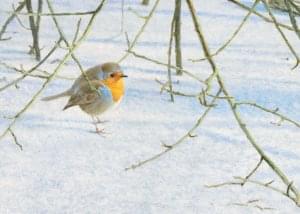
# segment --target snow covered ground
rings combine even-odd
[[[130,56],[122,64],[124,71],[128,76],[126,96],[118,109],[102,118],[109,120],[105,127],[110,134],[105,138],[91,132],[94,128],[90,122],[90,118],[77,108],[61,111],[67,99],[46,103],[38,100],[13,128],[24,150],[20,151],[14,144],[10,134],[0,141],[0,213],[188,213],[262,213],[255,205],[273,208],[265,213],[299,213],[300,209],[292,201],[277,193],[248,183],[245,187],[229,186],[210,190],[204,186],[231,180],[233,176],[245,176],[260,159],[239,128],[226,102],[220,100],[217,107],[211,111],[197,132],[197,138],[193,138],[159,159],[134,170],[124,171],[126,167],[148,158],[163,150],[162,143],[173,144],[190,129],[204,110],[195,99],[175,96],[175,103],[170,103],[168,93],[160,94],[160,87],[154,79],[166,80],[167,71],[164,67]],[[253,16],[230,46],[215,59],[229,91],[239,100],[253,101],[272,109],[279,108],[282,113],[300,122],[300,83],[299,68],[291,72],[295,60],[273,26]],[[296,127],[285,122],[280,126],[272,125],[279,120],[273,116],[248,107],[243,107],[241,112],[248,126],[261,146],[294,182],[300,188],[300,132]],[[87,39],[75,53],[85,68],[107,61],[116,61],[125,54],[126,42],[123,34],[119,35],[121,27],[121,0],[108,0]],[[210,49],[215,50],[226,41],[247,12],[225,0],[195,1]],[[173,11],[173,1],[162,0],[155,14],[134,50],[155,59],[166,62],[170,23]],[[24,29],[15,21],[9,26],[7,36],[13,36],[11,41],[0,42],[0,60],[11,65],[29,68],[36,63],[27,53],[31,38],[30,32]],[[19,89],[13,87],[0,93],[0,134],[10,121],[3,116],[13,116],[42,85],[43,79],[27,78],[18,85]],[[185,3],[183,3],[183,46],[184,66],[203,79],[211,72],[206,62],[192,63],[187,59],[203,57],[203,53],[198,41]],[[124,26],[131,40],[143,22],[129,8],[145,16],[152,6],[140,6],[140,0],[126,0]],[[41,42],[43,56],[52,48],[58,36],[50,17],[42,17]],[[56,12],[93,10],[100,1],[87,1],[55,0],[53,4]],[[175,89],[193,93],[200,90],[201,85],[187,77],[173,77],[180,82],[174,85]],[[275,179],[274,186],[283,187],[277,176],[264,164],[253,177],[266,182]],[[43,97],[61,91],[73,84],[69,80],[55,79],[45,91]],[[77,21],[72,17],[59,17],[59,21],[68,37],[72,39]],[[59,75],[75,77],[81,73],[70,59]],[[6,11],[11,9],[12,0],[2,0],[0,18],[1,26],[7,16]],[[64,51],[58,51],[41,67],[51,73],[56,65],[49,62],[61,57]],[[1,67],[0,77],[10,81],[19,76],[14,71]],[[300,46],[296,35],[288,31],[284,31],[298,51]],[[289,21],[285,13],[275,12],[281,21]],[[235,203],[246,203],[251,200],[260,200],[248,206],[239,206]],[[258,5],[258,10],[264,13],[262,5]],[[250,5],[252,1],[243,1]],[[83,24],[88,22],[85,16]]]

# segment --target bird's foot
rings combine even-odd
[[[108,134],[110,133],[106,132],[104,128],[100,128],[96,127],[95,133],[103,137],[107,137],[105,136]]]

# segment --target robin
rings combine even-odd
[[[106,63],[102,65],[94,67],[86,71],[88,77],[92,77],[90,82],[86,81],[83,76],[78,77],[75,81],[71,88],[66,91],[59,94],[48,97],[43,98],[42,100],[47,101],[66,96],[70,96],[69,101],[63,109],[64,110],[74,106],[78,106],[85,112],[91,116],[94,122],[96,129],[96,133],[103,133],[103,129],[99,129],[96,124],[101,122],[97,116],[102,114],[113,107],[119,104],[125,92],[125,86],[123,78],[126,77],[121,70],[119,65],[115,63]],[[95,122],[95,118],[97,118],[97,122]],[[100,69],[97,73],[97,68]]]
[[[85,73],[87,77],[90,81],[95,80],[102,80],[108,78],[110,74],[117,71],[121,71],[121,70],[120,66],[116,63],[112,62],[108,62],[103,64],[102,64],[92,67],[85,71]],[[55,95],[42,98],[42,100],[47,101],[59,98],[61,97],[70,96],[78,91],[81,86],[87,83],[87,80],[86,80],[84,75],[82,73],[74,82],[72,86],[67,90],[61,93]]]

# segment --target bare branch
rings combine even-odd
[[[78,16],[87,15],[91,15],[95,13],[95,10],[91,10],[93,11],[79,12],[69,12],[53,13],[36,13],[32,12],[24,13],[15,11],[17,12],[6,12],[12,15],[16,15],[29,16]]]
[[[274,23],[272,19],[269,18],[264,15],[261,14],[256,11],[252,11],[254,12],[252,13],[256,15],[265,21],[270,23]],[[237,5],[246,10],[251,11],[251,8],[242,3],[238,2],[240,1],[234,0],[226,0],[233,3]],[[283,24],[279,22],[276,23],[281,27],[291,31],[294,31],[294,28],[290,26]]]
[[[291,123],[300,128],[300,123],[293,120],[282,114],[278,112],[280,110],[277,108],[274,110],[269,109],[262,106],[256,103],[252,102],[236,102],[235,105],[238,106],[245,105],[252,106],[266,112],[274,115],[278,117],[283,121],[287,121]]]
[[[129,54],[128,52],[131,51],[136,44],[140,36],[144,31],[149,22],[153,15],[157,7],[159,2],[160,2],[160,0],[156,0],[153,7],[149,13],[146,19],[145,20],[144,24],[143,24],[133,40],[130,47],[128,49],[127,53],[118,60],[118,63],[120,63],[127,58]]]
[[[21,149],[19,150],[23,150],[23,146],[19,143],[17,138],[15,134],[12,130],[13,129],[9,128],[9,131],[12,137],[13,137],[14,143]]]
[[[138,58],[140,58],[151,62],[159,65],[166,66],[167,68],[168,64],[167,63],[161,62],[157,60],[153,59],[150,58],[143,55],[137,53],[131,50],[128,50],[127,52]],[[171,68],[176,70],[179,69],[188,76],[202,83],[206,83],[204,82],[206,81],[202,80],[191,72],[185,69],[182,69],[173,65],[170,65],[170,69]]]
[[[11,14],[5,22],[1,29],[0,34],[0,39],[4,39],[2,37],[6,30],[6,29],[11,21],[16,17],[16,14],[12,13],[14,14]],[[21,2],[20,2],[18,6],[15,10],[15,12],[19,12],[20,11],[24,8],[25,4],[25,2],[27,0],[25,0]]]
[[[241,30],[244,25],[249,18],[250,16],[254,11],[254,9],[259,2],[261,0],[255,0],[254,4],[253,5],[250,9],[249,11],[240,24],[227,41],[219,48],[214,53],[209,56],[211,57],[216,56],[221,52],[226,49],[227,46],[231,43]],[[197,62],[207,60],[207,57],[203,57],[205,58],[195,59],[190,59],[190,61],[195,62]]]
[[[275,173],[277,174],[284,184],[288,186],[290,182],[287,176],[283,172],[263,150],[257,143],[249,130],[246,126],[245,122],[242,119],[238,111],[237,112],[235,101],[232,99],[227,99],[227,101],[239,126],[252,146]],[[200,23],[198,20],[192,0],[186,0],[194,23],[195,30],[198,36],[199,40],[201,44],[206,57],[211,56],[208,46],[202,31],[200,27]],[[231,97],[229,93],[226,88],[222,78],[217,69],[217,67],[212,57],[207,59],[210,65],[212,70],[212,74],[216,76],[218,84],[222,91],[225,96]],[[291,185],[291,190],[295,195],[298,206],[300,206],[300,196],[297,188],[293,185]]]
[[[22,27],[26,30],[30,30],[30,28],[25,26],[20,19],[16,13],[15,16],[15,17],[18,22],[20,25]],[[16,11],[17,10],[14,6],[13,4],[12,6],[13,10]]]
[[[180,68],[182,68],[182,61],[181,42],[181,0],[175,0],[174,20],[174,30],[175,46],[176,62],[176,66]],[[178,69],[176,71],[177,76],[178,75],[182,75],[182,71]]]
[[[289,0],[284,0],[286,6],[290,19],[291,22],[296,34],[300,40],[300,32],[298,26],[297,21],[295,17],[295,13],[293,9],[292,11],[293,2]],[[296,7],[298,8],[297,5]]]
[[[286,44],[287,46],[290,50],[290,51],[294,56],[296,60],[296,62],[292,69],[294,69],[299,65],[300,61],[299,57],[297,53],[294,49],[292,45],[290,43],[285,35],[278,24],[278,23],[275,17],[269,7],[265,0],[261,0],[263,3],[265,7],[269,14],[269,15],[273,21],[274,24],[276,28],[280,34],[282,38]]]
[[[175,11],[171,22],[171,26],[170,33],[168,49],[168,63],[167,70],[168,84],[170,91],[170,96],[171,102],[174,102],[174,96],[172,90],[173,92],[172,80],[172,76],[171,69],[170,64],[171,66],[172,47],[173,40],[174,34],[174,28],[176,16],[176,11]]]
[[[30,28],[32,33],[33,43],[32,48],[31,48],[29,53],[34,53],[36,58],[36,60],[40,61],[41,56],[40,52],[39,41],[39,26],[40,20],[38,17],[35,22],[35,20],[33,16],[29,16],[29,18]],[[31,0],[26,0],[26,6],[29,13],[32,13],[33,9],[32,10],[32,5]],[[40,13],[42,9],[42,0],[39,0],[38,13]]]
[[[244,185],[249,178],[255,173],[262,163],[263,162],[263,158],[261,157],[259,161],[253,170],[251,170],[251,172],[245,177],[245,181],[243,185]]]
[[[106,0],[102,0],[97,7],[94,14],[91,17],[84,31],[78,40],[76,44],[75,44],[70,48],[68,52],[62,59],[62,60],[54,70],[52,74],[49,77],[43,84],[41,88],[37,91],[27,104],[15,115],[11,121],[8,126],[2,133],[0,136],[0,140],[5,136],[18,120],[30,107],[36,100],[37,98],[53,79],[63,66],[64,64],[69,58],[72,54],[80,45],[84,40],[89,32],[93,24],[96,17],[99,13],[101,10]]]
[[[209,107],[207,107],[203,114],[202,114],[193,127],[183,136],[176,142],[175,143],[170,145],[164,146],[166,149],[163,151],[151,157],[136,164],[134,164],[129,167],[125,168],[126,172],[128,170],[133,170],[144,165],[157,159],[176,148],[180,145],[185,142],[185,140],[191,137],[193,137],[192,133],[199,127],[210,111],[214,105],[217,99],[215,98],[213,98],[211,102]],[[221,92],[221,90],[219,90],[216,94],[215,96],[218,97]]]
[[[59,39],[59,41],[55,43],[54,47],[50,50],[46,56],[36,65],[27,71],[23,72],[22,70],[16,69],[14,70],[19,71],[24,74],[20,77],[16,79],[4,86],[0,88],[0,92],[6,89],[11,86],[15,85],[16,84],[22,80],[27,76],[33,76],[30,74],[34,71],[41,65],[54,53],[58,46],[58,45],[61,41],[61,39]],[[12,69],[14,69],[13,67]]]
[[[76,57],[74,53],[71,53],[71,57],[77,65],[88,84],[91,89],[95,91],[100,95],[100,91],[95,88],[91,83],[91,82],[81,64],[77,57]],[[74,43],[70,45],[66,38],[66,37],[55,16],[52,16],[52,18],[55,24],[56,28],[62,39],[62,40],[70,51],[75,44]],[[48,7],[50,12],[53,13],[54,13],[54,11],[51,2],[48,0],[47,1]],[[80,26],[80,22],[77,23],[77,28],[73,41],[76,40],[77,36],[76,34],[78,34]],[[103,5],[105,1],[106,0],[103,0],[101,4]],[[94,15],[93,13],[93,15],[92,18]]]
[[[250,183],[255,184],[262,187],[272,190],[281,194],[289,198],[295,202],[297,205],[296,200],[296,198],[287,194],[286,191],[282,191],[282,190],[270,185],[275,181],[264,182],[248,179],[247,179],[240,177],[236,177],[238,176],[234,177],[235,180],[233,181],[225,182],[217,184],[209,185],[205,185],[205,187],[210,188],[216,188],[233,185],[243,186],[246,183]]]

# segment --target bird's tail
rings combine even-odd
[[[63,111],[69,108],[74,106],[74,104],[68,104],[62,109]]]
[[[71,91],[69,90],[66,91],[55,95],[54,95],[42,98],[41,100],[46,101],[48,101],[56,99],[61,97],[70,96],[71,95]]]

